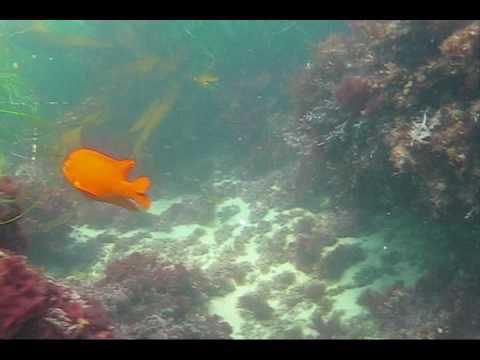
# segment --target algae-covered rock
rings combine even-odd
[[[326,254],[322,260],[320,265],[320,269],[322,276],[328,279],[333,280],[340,278],[347,269],[357,263],[366,259],[365,251],[358,245],[343,244],[338,246],[333,250]]]

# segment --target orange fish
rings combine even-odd
[[[139,207],[146,209],[150,207],[151,200],[145,193],[148,189],[150,185],[150,179],[144,176],[136,178],[132,181],[128,181],[128,174],[135,165],[135,160],[117,160],[91,149],[81,148],[71,152],[64,161],[63,172],[65,177],[71,185],[93,199],[114,204],[130,210],[139,210]]]

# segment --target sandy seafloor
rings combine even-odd
[[[312,326],[311,314],[322,306],[299,293],[302,285],[323,279],[298,270],[292,262],[277,262],[273,259],[267,259],[258,250],[259,243],[272,239],[274,233],[287,227],[290,231],[285,246],[295,238],[291,231],[299,216],[287,216],[290,220],[280,225],[274,221],[277,216],[292,212],[300,216],[311,216],[321,220],[321,213],[314,214],[304,209],[292,209],[280,211],[272,207],[262,220],[273,223],[270,232],[258,234],[253,231],[240,248],[235,248],[234,239],[253,225],[249,219],[251,205],[238,196],[226,199],[216,206],[217,213],[227,206],[236,205],[241,209],[237,214],[222,223],[218,218],[208,226],[193,224],[175,226],[168,232],[139,229],[122,234],[115,229],[97,229],[85,226],[74,226],[71,236],[81,242],[94,241],[99,234],[116,236],[119,240],[138,237],[139,241],[130,246],[127,251],[115,255],[112,251],[114,244],[106,244],[103,248],[101,258],[91,269],[92,278],[101,275],[106,264],[116,257],[122,257],[137,251],[155,251],[170,261],[179,261],[187,266],[196,266],[208,273],[212,269],[227,265],[240,264],[247,269],[246,281],[236,284],[234,290],[222,296],[211,298],[209,302],[209,312],[220,316],[233,327],[233,338],[241,339],[250,338],[270,338],[276,331],[290,327],[300,327],[306,337],[318,335]],[[401,238],[410,236],[408,232],[395,241],[386,243],[383,231],[356,238],[352,237],[338,238],[336,243],[323,249],[324,254],[342,244],[359,244],[368,255],[366,259],[348,268],[338,280],[325,282],[328,290],[344,285],[351,284],[354,274],[366,266],[380,266],[380,257],[385,251],[394,250],[404,251],[415,239]],[[325,295],[332,304],[323,315],[326,319],[337,310],[343,311],[342,321],[347,324],[349,319],[366,311],[355,302],[366,286],[345,289],[336,295]],[[403,260],[394,265],[395,271],[383,274],[367,287],[374,289],[383,289],[402,279],[406,285],[412,285],[424,272],[412,261]],[[274,310],[274,319],[259,321],[237,307],[237,299],[248,292],[265,292],[268,303]],[[149,212],[154,215],[160,215],[173,204],[181,202],[182,197],[170,199],[159,199],[153,202]],[[222,244],[215,240],[214,233],[226,224],[234,227],[232,234]],[[293,273],[295,277],[294,284],[287,286],[277,286],[277,275],[288,272]],[[204,234],[193,242],[189,236],[199,228],[204,230]],[[294,306],[288,299],[297,296]]]

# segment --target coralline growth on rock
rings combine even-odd
[[[181,264],[174,264],[166,262],[152,254],[133,253],[125,258],[114,261],[107,266],[104,277],[92,288],[85,290],[91,293],[92,297],[104,304],[115,325],[116,337],[127,338],[150,338],[154,339],[175,338],[228,338],[232,331],[231,327],[219,317],[208,314],[205,306],[209,296],[216,292],[215,288],[200,271],[193,269],[188,270]]]
[[[243,295],[238,299],[237,306],[242,309],[246,311],[254,316],[256,320],[260,321],[264,321],[273,319],[274,314],[274,310],[263,297],[258,294],[254,293],[248,293]]]
[[[358,114],[360,111],[364,110],[367,103],[371,94],[371,91],[368,79],[358,76],[353,76],[344,78],[337,88],[335,92],[335,96],[337,101],[342,108]]]
[[[320,273],[328,279],[339,279],[347,269],[353,265],[366,259],[366,252],[358,245],[343,244],[338,246],[324,256],[320,264]]]
[[[480,174],[478,145],[475,140],[480,132],[479,115],[480,61],[479,57],[480,21],[454,20],[365,21],[350,21],[352,31],[350,36],[332,36],[320,42],[312,51],[311,62],[292,80],[291,95],[296,105],[297,120],[285,133],[285,140],[299,153],[298,184],[301,192],[311,194],[321,190],[331,196],[334,206],[359,208],[370,212],[386,211],[393,206],[407,207],[439,219],[454,213],[455,221],[477,221],[479,213],[472,201],[480,196],[478,181]]]
[[[107,339],[112,337],[112,328],[101,307],[93,302],[85,300],[76,292],[53,280],[41,275],[39,271],[27,265],[24,257],[0,251],[0,338],[11,339]]]
[[[342,322],[342,318],[343,313],[339,311],[335,311],[327,317],[322,314],[322,312],[316,311],[312,313],[311,321],[312,319],[312,327],[317,331],[318,335],[317,337],[321,339],[333,339],[348,338],[348,330]]]
[[[381,291],[365,290],[358,299],[358,303],[363,306],[369,311],[379,330],[379,336],[384,338],[437,339],[447,338],[452,339],[478,338],[478,323],[480,319],[480,313],[475,305],[479,295],[478,275],[460,267],[443,266],[428,271],[413,287],[408,288],[401,282]]]

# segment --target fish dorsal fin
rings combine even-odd
[[[132,170],[135,165],[135,161],[133,160],[122,160],[120,161],[119,162],[119,167],[121,170],[122,174],[123,174],[126,176],[128,176],[129,172]]]

